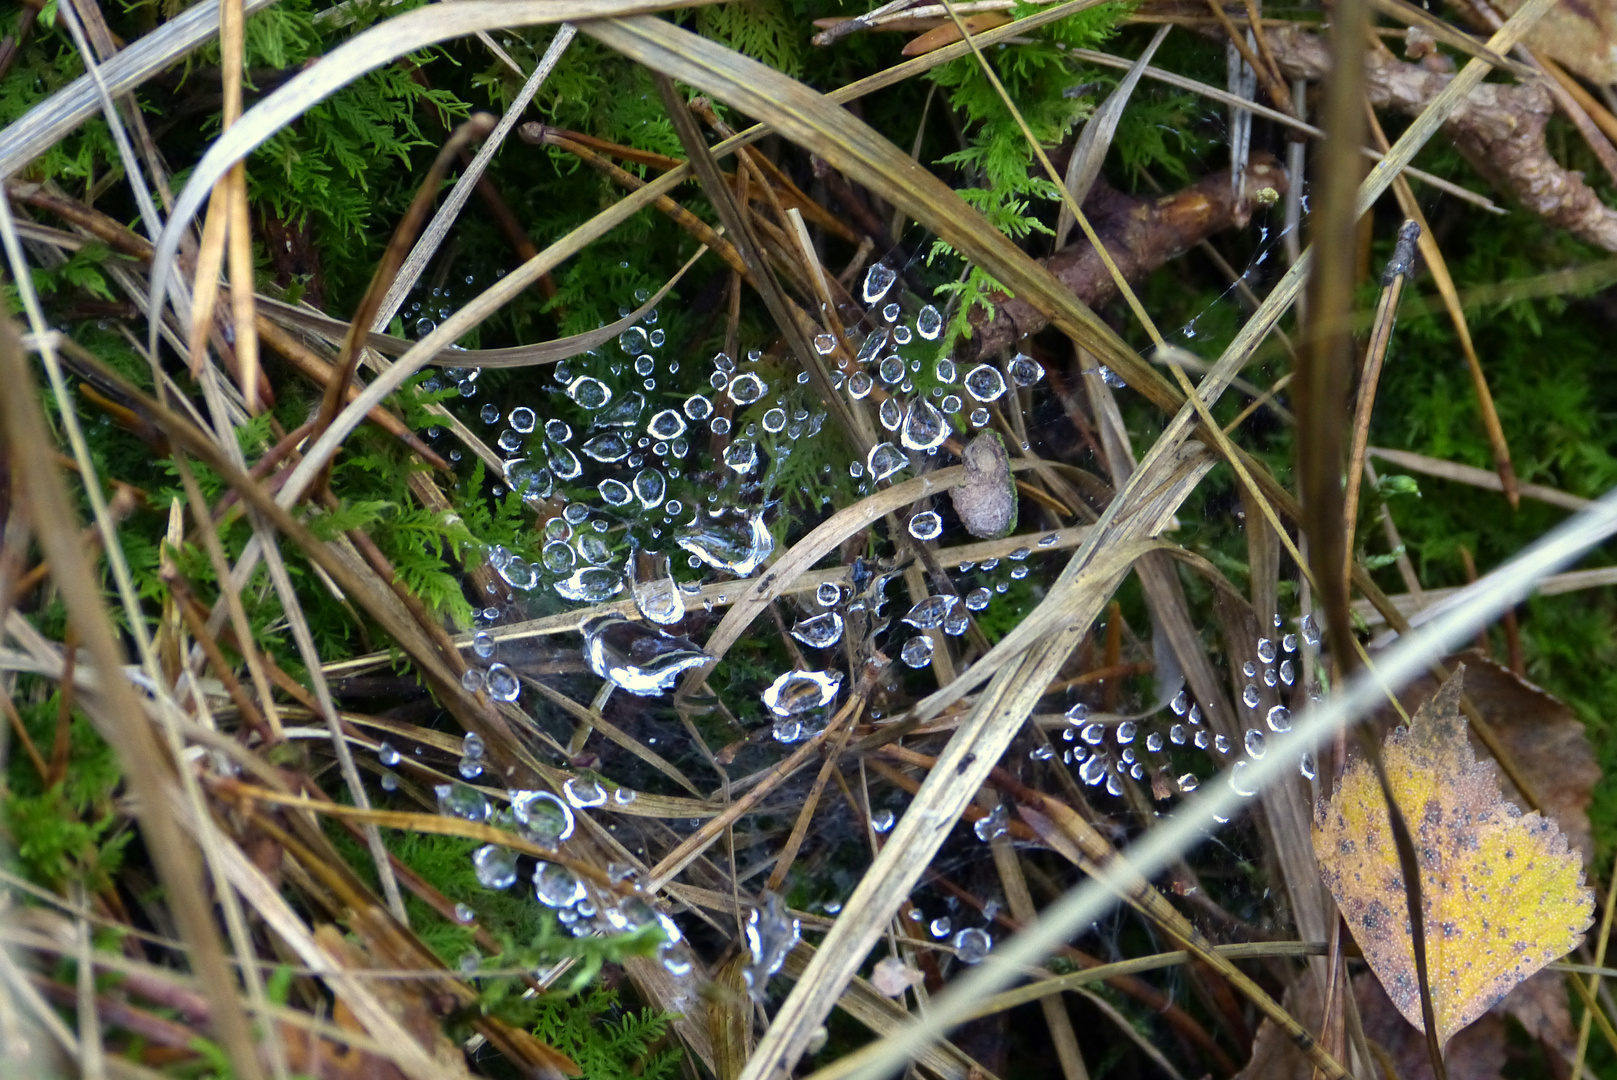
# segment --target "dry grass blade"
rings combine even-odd
[[[173,285],[171,277],[181,232],[187,228],[215,183],[251,152],[309,108],[366,73],[418,49],[482,30],[550,24],[660,9],[666,5],[625,0],[466,0],[452,5],[436,5],[392,18],[348,41],[256,105],[216,141],[193,170],[156,245],[153,262],[148,348],[156,353],[162,311]]]
[[[182,840],[162,788],[173,771],[149,726],[137,720],[144,715],[131,685],[121,676],[122,656],[84,551],[78,545],[67,493],[49,453],[52,443],[34,393],[32,371],[10,320],[0,320],[0,367],[10,388],[0,408],[10,455],[32,479],[26,490],[37,538],[47,554],[78,633],[102,675],[101,686],[107,708],[94,710],[106,740],[117,749],[125,772],[141,804],[139,815],[148,845],[167,890],[199,975],[219,1005],[218,1032],[240,1077],[257,1078],[263,1074],[201,887],[202,875],[195,848]]]

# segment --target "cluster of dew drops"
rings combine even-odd
[[[680,673],[709,659],[695,644],[654,628],[679,623],[702,582],[676,579],[667,546],[683,550],[690,570],[746,579],[775,551],[765,512],[770,465],[784,462],[800,439],[818,435],[827,415],[806,391],[807,372],[793,385],[770,387],[755,349],[740,363],[721,351],[705,371],[684,373],[697,389],[666,408],[681,363],[664,352],[668,337],[654,308],[605,348],[555,365],[548,392],[569,402],[560,412],[586,416],[583,432],[546,408],[484,404],[477,414],[505,459],[493,493],[562,505],[545,523],[539,558],[532,562],[496,545],[487,555],[512,599],[544,588],[579,607],[600,604],[627,590],[650,627],[610,615],[585,625],[585,657],[593,672],[633,694],[666,693]],[[1045,375],[1037,361],[1019,352],[1000,368],[984,362],[961,374],[951,359],[910,356],[943,333],[944,315],[929,303],[908,321],[899,302],[886,300],[898,273],[878,262],[866,273],[861,298],[879,320],[862,338],[849,331],[853,370],[832,369],[832,387],[855,401],[878,395],[877,419],[890,436],[847,467],[862,493],[944,446],[960,413],[970,430],[990,423],[988,406],[1012,388],[1033,388]],[[502,807],[470,783],[484,775],[482,739],[467,734],[458,767],[462,780],[435,788],[440,813],[504,828],[547,850],[558,850],[573,832],[575,811],[632,802],[634,791],[579,776],[565,782],[562,793],[510,790]],[[614,891],[600,890],[557,862],[539,859],[529,874],[535,897],[576,935],[621,932],[656,922],[664,932],[663,963],[676,977],[692,970],[692,954],[673,920],[637,889],[632,868],[608,867]],[[1232,747],[1203,728],[1200,710],[1181,693],[1171,705],[1177,721],[1137,742],[1139,724],[1091,722],[1083,704],[1069,711],[1062,758],[1086,782],[1122,794],[1121,775],[1145,778],[1144,751],[1161,757],[1168,743],[1228,754]],[[994,578],[1000,559],[959,564],[958,573],[981,576],[963,595],[931,595],[914,604],[899,621],[916,631],[898,650],[905,666],[922,669],[933,660],[934,630],[956,636],[1014,580],[1026,577],[1031,547],[1006,555],[1008,574]],[[822,728],[841,687],[841,671],[787,670],[762,692],[776,741],[792,744]],[[891,572],[858,574],[851,583],[826,582],[815,593],[820,612],[797,619],[791,635],[812,650],[831,649],[842,639],[846,612],[860,606],[879,616]],[[768,894],[745,928],[752,960],[745,977],[756,994],[800,938],[800,925]],[[496,654],[494,635],[478,629],[463,687],[509,703],[520,698],[521,680]],[[486,844],[471,857],[479,883],[492,891],[511,888],[524,860],[504,845]],[[963,962],[978,963],[993,946],[988,931],[939,915],[926,924],[935,938],[949,938]],[[1287,634],[1278,666],[1274,642],[1259,641],[1264,670],[1247,676],[1291,686],[1296,635]],[[703,430],[728,440],[714,465],[717,482],[698,478],[688,465],[692,439]],[[478,369],[448,367],[422,383],[428,391],[455,386],[463,399],[476,398]],[[417,336],[426,336],[447,313],[448,293],[411,308]],[[928,509],[911,515],[905,527],[919,541],[935,540],[945,529],[941,513]],[[985,843],[1006,831],[1008,816],[1003,806],[973,824]],[[1256,725],[1247,732],[1243,750],[1254,759],[1264,754],[1266,734]],[[1284,706],[1269,710],[1265,726],[1275,735],[1290,729]],[[871,814],[871,828],[886,833],[896,820],[888,808]],[[836,338],[821,333],[812,345],[823,356],[837,350]],[[390,771],[403,756],[384,742],[379,758]],[[492,601],[478,613],[485,627],[503,616]],[[1176,782],[1183,793],[1196,789],[1196,776],[1187,772]],[[1306,619],[1301,630],[1311,646],[1319,639]],[[461,903],[456,916],[469,923],[476,913]],[[1244,700],[1251,709],[1260,696],[1252,683]],[[381,785],[396,790],[397,776],[387,771]],[[480,961],[473,952],[462,963],[471,973]],[[1040,548],[1057,542],[1052,533],[1035,542]]]
[[[1256,641],[1257,662],[1246,661],[1241,672],[1246,681],[1240,696],[1240,712],[1251,719],[1237,748],[1226,735],[1208,730],[1202,710],[1182,688],[1167,706],[1173,717],[1163,732],[1151,722],[1125,719],[1112,725],[1092,718],[1087,704],[1077,703],[1066,712],[1067,725],[1061,733],[1063,763],[1076,767],[1079,779],[1088,786],[1103,785],[1111,795],[1122,796],[1124,775],[1141,782],[1153,771],[1169,775],[1169,747],[1193,747],[1225,758],[1234,757],[1227,777],[1233,790],[1247,798],[1257,793],[1246,780],[1245,771],[1269,752],[1271,741],[1292,731],[1292,712],[1285,703],[1264,707],[1264,688],[1295,688],[1298,676],[1296,660],[1300,647],[1317,650],[1321,637],[1311,614],[1302,616],[1297,632],[1282,632],[1286,622],[1277,614],[1274,618],[1275,638],[1259,637]],[[1200,786],[1200,777],[1193,771],[1180,774],[1172,783],[1181,794],[1190,794]],[[1313,755],[1304,753],[1298,761],[1302,778],[1312,781],[1317,776]],[[1055,752],[1045,746],[1032,751],[1034,758],[1050,759]],[[1309,700],[1318,701],[1318,688],[1306,689]]]

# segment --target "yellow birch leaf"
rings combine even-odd
[[[1441,1043],[1482,1015],[1520,982],[1577,947],[1592,919],[1593,895],[1585,885],[1581,861],[1555,823],[1536,813],[1524,814],[1503,797],[1491,763],[1479,763],[1472,753],[1460,707],[1462,668],[1417,713],[1408,729],[1396,728],[1384,741],[1383,758],[1391,791],[1410,829],[1420,867],[1426,950],[1434,1014]],[[1316,805],[1314,843],[1323,878],[1374,973],[1405,1019],[1424,1032],[1405,886],[1383,794],[1370,763],[1355,758],[1348,763],[1332,798]]]

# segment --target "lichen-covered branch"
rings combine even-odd
[[[1164,196],[1140,198],[1098,184],[1085,205],[1085,214],[1125,278],[1134,283],[1199,242],[1230,227],[1246,224],[1255,201],[1286,193],[1287,183],[1284,171],[1268,155],[1254,154],[1248,167],[1244,198],[1236,196],[1228,169],[1213,173],[1181,191]],[[960,344],[956,357],[985,357],[1046,326],[1049,319],[1027,301],[998,294],[994,299],[994,315],[980,309],[972,315],[972,337]],[[1041,262],[1074,294],[1093,308],[1115,296],[1116,284],[1093,246],[1080,233],[1072,243]]]
[[[1555,107],[1547,88],[1533,83],[1504,84],[1484,83],[1473,90],[1442,129],[1459,151],[1491,183],[1546,220],[1587,242],[1617,252],[1617,213],[1605,206],[1584,180],[1581,172],[1565,169],[1550,155],[1545,139],[1545,126]],[[1420,113],[1446,86],[1453,76],[1400,60],[1384,52],[1371,52],[1366,58],[1367,88],[1372,105],[1412,116]],[[1270,32],[1271,48],[1287,77],[1319,80],[1329,74],[1329,52],[1325,41],[1296,27],[1279,27]]]

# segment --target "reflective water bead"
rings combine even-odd
[[[522,437],[513,430],[507,429],[501,432],[496,441],[499,448],[509,453],[517,451],[522,445]]]
[[[868,305],[877,303],[885,296],[897,277],[897,272],[881,263],[875,263],[867,270],[862,289],[862,298],[864,303]]]
[[[1249,679],[1255,678],[1257,674],[1257,669],[1255,664],[1251,661],[1246,661],[1243,665],[1242,672],[1245,677]]]
[[[892,333],[892,339],[898,345],[908,344],[912,338],[912,334],[910,328],[904,325],[898,325],[893,328]]]
[[[1080,737],[1086,744],[1098,746],[1105,741],[1106,726],[1098,722],[1085,724],[1080,733]]]
[[[793,717],[829,705],[836,695],[841,685],[842,673],[834,671],[816,671],[794,670],[780,675],[762,695],[762,701],[769,710],[778,717]]]
[[[874,381],[869,374],[862,371],[854,373],[848,380],[847,385],[850,397],[856,400],[860,400],[867,397],[874,385]]]
[[[939,335],[942,329],[943,323],[942,315],[936,307],[931,304],[926,304],[918,313],[916,323],[916,331],[924,340],[935,340]]]
[[[989,423],[990,417],[988,411],[984,408],[979,407],[972,411],[969,418],[970,424],[974,427],[981,427]]]
[[[472,647],[474,654],[483,659],[489,659],[495,652],[495,642],[492,636],[485,631],[479,631],[473,636]]]
[[[942,939],[948,937],[952,928],[952,924],[949,916],[941,916],[931,921],[928,928],[931,935],[935,938]]]
[[[1301,627],[1303,641],[1310,646],[1318,646],[1321,640],[1320,632],[1311,614],[1303,616]]]
[[[1108,773],[1106,780],[1106,786],[1108,793],[1114,796],[1121,796],[1124,792],[1120,777],[1120,772],[1124,766],[1120,765],[1118,767],[1119,772],[1114,772]]]
[[[973,830],[978,839],[986,843],[1008,832],[1009,810],[1004,804],[999,804],[973,824]]]
[[[799,620],[793,625],[790,632],[794,638],[813,648],[827,648],[833,646],[842,638],[844,623],[841,615],[833,611]]]
[[[464,783],[456,783],[436,785],[434,789],[439,813],[445,816],[455,817],[478,823],[486,821],[491,813],[488,798],[477,790]]]
[[[468,905],[462,902],[455,905],[454,912],[455,921],[464,925],[468,925],[475,921],[476,916],[474,910]]]
[[[908,525],[908,530],[911,535],[918,540],[927,541],[934,539],[942,533],[942,518],[936,511],[925,511],[911,516]]]
[[[785,412],[779,408],[773,408],[765,412],[762,422],[763,430],[775,435],[785,429],[787,420]]]
[[[1260,693],[1256,685],[1252,683],[1247,683],[1242,692],[1242,701],[1249,708],[1256,708],[1260,702]]]
[[[886,479],[902,469],[907,467],[909,463],[908,457],[890,442],[883,442],[872,448],[866,461],[873,478],[878,481]]]
[[[1080,765],[1079,776],[1084,783],[1092,786],[1100,783],[1105,779],[1107,772],[1107,761],[1102,755],[1096,755],[1088,758]]]
[[[1186,730],[1183,724],[1179,723],[1174,723],[1169,730],[1169,739],[1175,745],[1183,745],[1186,741]]]
[[[948,394],[943,397],[940,403],[940,407],[943,412],[950,415],[958,413],[962,407],[962,402],[958,395],[952,394]]]
[[[1065,714],[1067,721],[1072,724],[1081,724],[1087,721],[1089,714],[1089,709],[1086,704],[1079,702],[1070,707]]]
[[[618,342],[620,349],[624,354],[632,356],[644,351],[648,344],[648,337],[646,332],[641,326],[632,326],[618,335]]]
[[[986,588],[979,587],[970,591],[964,598],[964,602],[967,608],[972,611],[982,611],[988,607],[991,597],[990,591]]]
[[[1263,733],[1255,729],[1248,729],[1244,737],[1244,747],[1248,755],[1254,759],[1260,759],[1266,754],[1266,738]]]
[[[902,359],[896,355],[890,355],[881,362],[878,368],[878,374],[882,381],[889,384],[897,383],[904,378],[905,370]]]
[[[1155,753],[1161,751],[1164,744],[1162,735],[1157,732],[1152,732],[1147,735],[1145,744],[1148,751]]]
[[[573,381],[567,388],[566,392],[569,397],[582,407],[591,410],[602,408],[611,402],[613,394],[611,388],[598,379],[588,376],[581,376]]]
[[[485,675],[485,685],[490,696],[502,701],[515,701],[520,693],[520,681],[514,672],[504,664],[497,663],[490,665]]]
[[[629,486],[614,478],[608,478],[599,482],[597,489],[604,501],[609,505],[616,507],[625,505],[632,501],[634,496]]]
[[[480,668],[470,667],[462,674],[461,685],[466,692],[474,694],[482,690],[485,684],[484,673]]]
[[[884,321],[890,324],[896,322],[902,313],[899,303],[891,302],[884,306],[881,313]]]
[[[1115,731],[1115,739],[1119,745],[1126,745],[1132,742],[1136,735],[1137,727],[1135,722],[1126,720],[1119,723]]]
[[[479,413],[480,417],[485,424],[492,424],[497,422],[500,417],[500,412],[498,406],[491,402],[484,405]]]
[[[1281,662],[1278,672],[1280,682],[1287,686],[1292,686],[1295,680],[1295,670],[1292,661],[1288,659]]]
[[[649,422],[646,431],[653,439],[668,440],[677,438],[685,433],[687,426],[684,418],[675,409],[665,409],[655,414]]]
[[[1184,716],[1188,707],[1188,697],[1182,688],[1170,702],[1169,707],[1172,712],[1177,716]]]
[[[466,757],[477,759],[484,757],[486,750],[482,737],[475,732],[469,732],[462,739],[462,752]]]
[[[1306,753],[1302,755],[1299,764],[1299,768],[1301,776],[1308,780],[1314,780],[1316,777],[1316,770],[1315,759],[1311,753]]]
[[[755,469],[758,463],[758,454],[756,445],[751,439],[741,438],[731,443],[725,450],[723,456],[724,464],[739,475],[747,475]]]
[[[736,405],[747,406],[761,399],[768,389],[767,385],[754,373],[746,373],[733,378],[726,390],[727,395]]]
[[[1263,674],[1262,680],[1265,686],[1271,688],[1275,686],[1277,682],[1277,672],[1272,668],[1266,668]]]
[[[1187,715],[1187,719],[1194,725],[1200,725],[1203,721],[1203,717],[1199,705],[1193,703]]]
[[[1210,733],[1204,729],[1196,731],[1193,741],[1194,746],[1199,749],[1205,750],[1209,747],[1211,740]]]
[[[573,437],[573,432],[570,426],[565,421],[555,418],[546,421],[544,426],[546,437],[557,443],[568,443]],[[522,410],[514,410],[513,417],[516,412]]]
[[[516,882],[518,853],[502,845],[488,844],[477,849],[472,856],[476,876],[480,884],[489,889],[497,891],[506,889]]]
[[[878,417],[884,428],[889,431],[897,430],[904,417],[896,399],[890,397],[881,402],[878,412]]]
[[[896,820],[893,810],[883,808],[872,813],[870,821],[872,829],[878,833],[885,833],[891,830]]]
[[[926,666],[931,660],[935,649],[931,638],[923,635],[911,638],[905,642],[901,650],[901,659],[908,667],[916,669]]]
[[[998,369],[987,363],[981,363],[965,375],[964,386],[972,398],[983,403],[988,403],[998,399],[1005,392],[1006,386],[1004,379]]]
[[[828,607],[837,603],[841,595],[840,587],[835,582],[824,582],[816,589],[816,600],[822,606]]]
[[[901,442],[908,450],[927,451],[942,445],[952,432],[952,427],[939,411],[922,397],[912,401],[906,412],[901,432]]]
[[[1230,748],[1230,744],[1228,738],[1222,734],[1215,734],[1213,742],[1214,749],[1221,754],[1227,754]]]
[[[863,365],[867,365],[875,360],[882,350],[888,339],[888,331],[884,328],[877,328],[864,339],[855,357],[856,363]]]
[[[1194,773],[1187,773],[1180,776],[1177,780],[1177,785],[1181,793],[1185,794],[1189,794],[1195,791],[1199,785],[1199,781]]]
[[[1282,650],[1286,653],[1294,653],[1297,648],[1297,635],[1293,633],[1287,633],[1282,640]]]
[[[1041,364],[1026,354],[1017,353],[1006,367],[1012,381],[1019,387],[1024,388],[1033,386],[1043,378],[1045,372]]]
[[[812,343],[816,353],[822,356],[828,355],[835,349],[836,343],[835,337],[827,333],[822,333],[815,336]]]
[[[1267,724],[1272,731],[1278,733],[1285,733],[1290,731],[1292,727],[1289,709],[1282,705],[1276,705],[1267,712],[1266,720]]]
[[[402,758],[400,754],[390,743],[383,741],[378,747],[377,753],[378,759],[381,764],[390,768],[397,766]]]
[[[941,625],[956,602],[956,597],[945,595],[933,595],[925,598],[913,605],[902,619],[905,624],[921,629],[933,629]]]
[[[566,908],[578,903],[586,894],[584,885],[566,868],[556,863],[542,862],[536,869],[533,876],[536,900],[551,908]]]
[[[1259,638],[1257,645],[1257,656],[1265,664],[1273,663],[1276,658],[1276,645],[1270,638]]]
[[[1228,781],[1231,787],[1237,794],[1247,797],[1255,795],[1257,790],[1246,775],[1249,765],[1245,760],[1237,760],[1231,768]]]
[[[709,428],[714,434],[723,435],[728,433],[731,429],[731,423],[729,419],[723,416],[714,416],[710,421]]]

